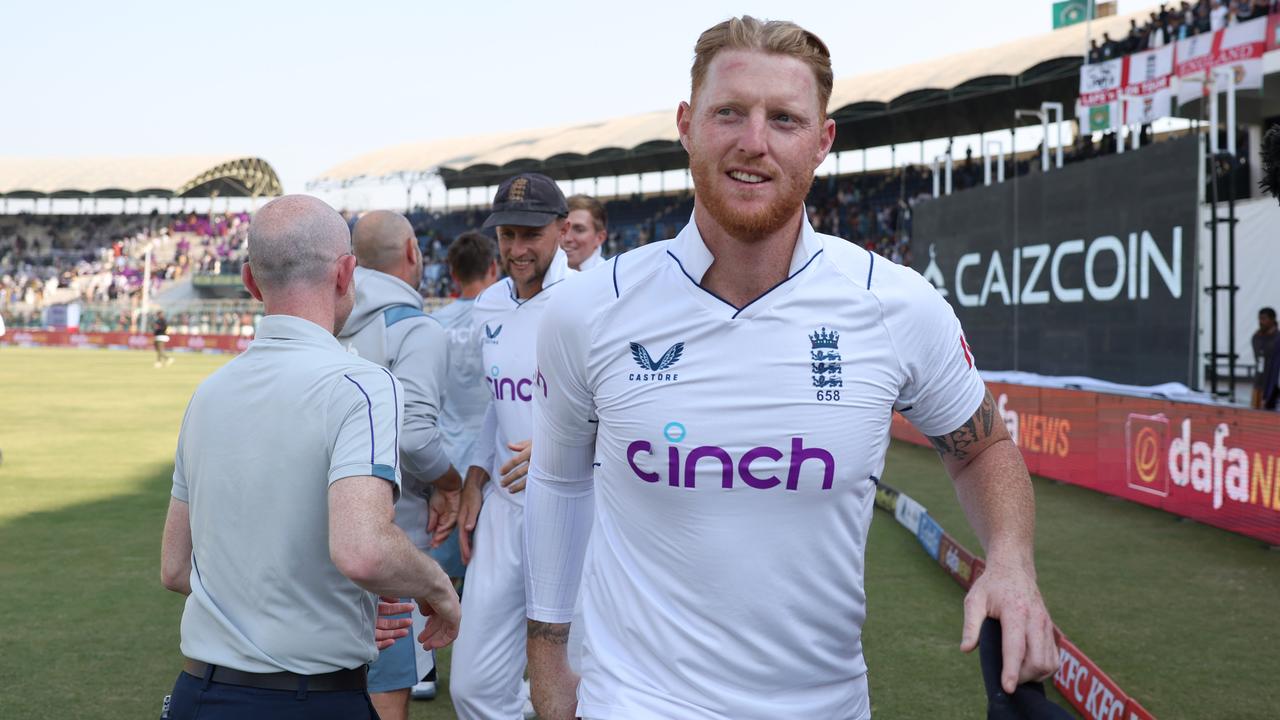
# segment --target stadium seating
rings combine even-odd
[[[20,215],[0,216],[0,307],[9,325],[25,326],[23,319],[38,318],[40,309],[49,304],[77,301],[90,304],[140,300],[147,247],[152,249],[152,291],[157,293],[195,268],[210,272],[238,272],[243,258],[249,217],[246,213],[212,217],[191,215],[171,216],[155,213],[148,215]]]
[[[82,328],[113,331],[146,329],[145,318],[139,318],[144,249],[151,244],[153,295],[191,274],[237,276],[247,256],[248,213],[220,215],[68,216],[16,215],[0,217],[0,311],[9,327],[39,327],[44,305],[75,301],[82,302]],[[909,165],[895,169],[816,178],[806,203],[810,221],[818,231],[845,238],[898,263],[911,264],[910,244],[914,206],[932,197],[932,177],[929,168]],[[610,226],[604,250],[606,258],[655,240],[673,237],[692,215],[693,193],[682,191],[605,200]],[[408,214],[424,255],[424,276],[421,288],[424,298],[449,298],[454,292],[445,261],[449,242],[464,231],[480,228],[489,211],[485,208],[468,208],[445,213],[418,208]],[[246,309],[227,311],[192,309],[193,319],[170,320],[175,333],[243,334]],[[970,153],[956,162],[953,179],[955,193],[983,183],[980,160]],[[1106,145],[1083,135],[1065,154],[1065,162],[1077,162],[1097,156]],[[1006,160],[1007,177],[1037,171],[1038,152]],[[346,213],[352,225],[359,215]]]

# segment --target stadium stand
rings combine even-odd
[[[194,271],[238,273],[250,216],[243,213],[216,217],[188,215],[175,217],[157,214],[142,216],[45,216],[30,215],[0,216],[0,308],[36,310],[50,304],[70,302],[103,303],[140,296],[145,269],[145,254],[150,247],[152,295]]]
[[[1128,32],[1122,36],[1114,38],[1108,33],[1092,40],[1087,58],[1090,63],[1098,62],[1149,49],[1155,49],[1194,35],[1215,31],[1227,25],[1266,15],[1276,10],[1278,4],[1272,0],[1198,0],[1194,3],[1180,2],[1177,7],[1162,4],[1157,10],[1151,12],[1147,21],[1139,25],[1138,18],[1130,18]]]

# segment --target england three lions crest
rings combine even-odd
[[[841,357],[838,346],[839,340],[839,332],[822,328],[808,336],[811,344],[810,361],[813,388],[838,388],[843,386],[842,376]]]

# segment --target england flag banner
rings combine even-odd
[[[1082,65],[1081,69],[1078,111],[1081,128],[1090,131],[1110,131],[1123,124],[1121,96],[1121,91],[1125,85],[1125,72],[1128,66],[1128,58],[1118,58],[1112,60]]]
[[[1172,115],[1174,52],[1173,44],[1156,49],[1137,53],[1126,58],[1128,69],[1124,74],[1126,79],[1122,92],[1125,104],[1125,124],[1147,124]]]
[[[1207,73],[1228,69],[1234,78],[1236,90],[1258,90],[1262,89],[1263,71],[1262,61],[1267,42],[1268,17],[1262,17],[1230,25],[1211,34],[1202,34],[1176,42],[1175,73],[1179,79],[1178,104],[1182,105],[1208,95]],[[1217,92],[1224,92],[1224,87],[1219,83]]]

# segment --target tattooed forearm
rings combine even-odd
[[[527,620],[527,637],[531,640],[544,640],[553,644],[563,645],[567,644],[570,630],[570,623],[551,623]]]
[[[996,427],[995,422],[997,415],[995,404],[991,394],[987,391],[981,405],[975,414],[959,428],[945,436],[932,436],[928,438],[940,455],[949,456],[957,460],[966,460],[981,443],[991,436]]]

